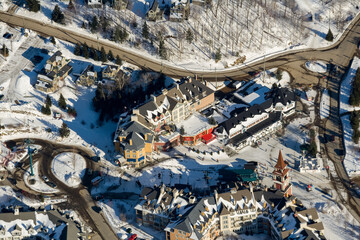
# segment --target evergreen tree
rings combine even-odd
[[[180,129],[179,132],[180,130],[180,135],[184,135],[185,133],[184,127],[182,125]]]
[[[89,57],[89,49],[86,43],[84,43],[83,46],[83,55],[87,60]]]
[[[95,111],[99,111],[102,106],[103,108],[103,105],[106,99],[106,96],[102,87],[102,85],[98,85],[97,90],[96,88],[95,96],[92,101],[93,101],[93,104]]]
[[[44,105],[46,106],[42,106],[41,109],[41,113],[45,114],[46,115],[51,115],[51,110],[49,105]]]
[[[194,37],[192,30],[189,28],[186,33],[186,40],[189,42],[187,43],[191,43],[193,41]]]
[[[86,29],[86,25],[84,21],[83,20],[81,28],[82,27],[84,29]]]
[[[3,56],[6,57],[7,57],[9,53],[8,49],[5,44],[3,44],[2,51]]]
[[[99,23],[97,17],[95,16],[93,16],[93,18],[90,24],[90,26],[91,32],[95,33],[93,32],[97,31]]]
[[[328,32],[325,38],[327,41],[333,41],[334,37],[332,32],[330,28],[329,28]]]
[[[167,49],[165,47],[164,40],[160,39],[159,46],[159,51],[158,49],[159,53],[159,56],[163,59],[167,59]]]
[[[77,56],[83,55],[82,54],[80,43],[79,45],[78,42],[75,46],[74,50],[74,54]]]
[[[73,0],[70,0],[67,8],[71,11],[74,12],[76,12],[75,6],[72,1]]]
[[[218,48],[215,54],[215,62],[216,62],[220,61],[222,56],[221,53],[220,48]]]
[[[70,130],[65,122],[64,123],[63,121],[62,126],[63,127],[59,128],[59,134],[62,138],[67,137],[70,135]]]
[[[92,54],[93,58],[95,61],[99,61],[98,51],[96,49],[92,48]]]
[[[52,102],[50,96],[48,95],[47,94],[45,102],[46,106],[52,107],[50,106],[52,106]]]
[[[282,72],[279,68],[278,70],[277,68],[276,75],[277,80],[279,80],[279,82],[282,78]]]
[[[142,34],[143,38],[148,39],[149,37],[149,31],[146,21],[145,21],[142,28]]]
[[[107,57],[104,47],[101,47],[101,52],[100,53],[101,57],[101,61],[104,62],[106,62],[108,60]]]
[[[218,124],[217,123],[215,119],[213,118],[215,117],[210,117],[208,120],[209,124],[214,125]]]
[[[58,104],[60,108],[65,110],[67,106],[66,101],[62,94],[61,93],[58,101]]]
[[[59,23],[64,24],[65,17],[64,16],[64,15],[60,9],[61,8],[57,5],[56,5],[52,13],[52,17],[51,19],[55,22]]]
[[[53,43],[55,46],[56,42],[56,41],[54,37],[52,36],[50,39],[51,43]]]
[[[30,11],[34,12],[38,12],[40,9],[41,8],[40,3],[38,0],[26,0],[29,10]]]
[[[114,60],[114,58],[113,54],[111,50],[109,50],[108,57],[109,60],[112,61]]]
[[[115,61],[116,64],[118,65],[122,65],[122,61],[119,56],[120,55],[117,55]]]

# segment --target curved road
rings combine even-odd
[[[257,71],[263,69],[263,57],[258,60],[238,67],[215,71],[205,71],[187,68],[180,66],[176,66],[172,63],[149,57],[141,53],[109,41],[95,38],[69,29],[61,26],[45,23],[28,17],[11,14],[6,12],[0,11],[0,20],[10,25],[23,27],[48,36],[51,36],[74,43],[87,43],[88,46],[92,46],[96,48],[104,47],[106,51],[112,50],[114,55],[118,55],[123,59],[145,69],[148,69],[160,72],[172,77],[197,76],[209,80],[221,80],[230,79],[237,80],[247,78],[249,71]],[[332,45],[328,47],[316,49],[311,49],[293,50],[277,54],[266,58],[267,64],[267,68],[277,67],[281,66],[291,72],[291,75],[299,82],[308,83],[315,78],[305,79],[304,74],[308,72],[301,66],[309,59],[313,59],[328,60],[339,53],[338,46],[349,40],[349,36],[353,31],[360,19],[360,14],[358,14],[338,41]]]
[[[59,190],[67,195],[68,202],[67,207],[76,210],[92,229],[101,236],[101,239],[118,239],[117,236],[109,226],[102,214],[97,212],[98,207],[93,200],[85,186],[90,186],[90,178],[86,174],[82,180],[83,184],[76,188],[69,187],[55,177],[51,170],[52,159],[57,155],[63,152],[74,152],[80,154],[86,161],[86,167],[95,170],[99,168],[98,164],[91,160],[90,157],[94,155],[93,152],[85,148],[79,146],[65,145],[41,139],[30,139],[33,140],[33,144],[41,145],[42,147],[38,154],[35,154],[33,158],[34,162],[39,161],[39,177],[44,175],[48,177],[50,181],[56,184]],[[17,176],[18,181],[22,181],[22,176],[30,164],[28,160],[27,160],[24,167],[17,170],[13,175]],[[24,143],[24,139],[17,139],[11,141]]]

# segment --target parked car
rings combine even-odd
[[[137,239],[137,234],[134,234],[130,236],[131,237],[127,239],[129,240],[133,240]]]
[[[49,182],[49,180],[46,176],[42,176],[42,178],[45,182]]]
[[[7,32],[2,36],[6,39],[12,39],[10,38],[14,35],[8,32]]]
[[[54,183],[50,182],[46,182],[46,184],[52,188],[57,188],[57,185]]]

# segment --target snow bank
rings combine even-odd
[[[345,143],[346,154],[344,158],[344,165],[347,172],[349,176],[354,176],[352,175],[360,174],[360,163],[359,154],[360,146],[359,144],[355,144],[352,140],[352,136],[353,132],[350,122],[350,115],[346,115],[341,118],[343,126],[344,143]]]
[[[324,89],[323,93],[322,93],[320,109],[320,118],[323,119],[329,117],[330,111],[330,97],[328,91],[328,89]]]
[[[85,174],[86,164],[85,160],[81,155],[74,153],[69,152],[65,152],[60,154],[56,156],[55,157],[52,162],[52,171],[57,178],[64,183],[71,187],[77,187],[81,183],[81,179],[84,175]]]
[[[323,73],[327,72],[327,66],[325,62],[321,61],[309,61],[305,63],[306,68],[311,71],[314,72]]]
[[[31,177],[30,176],[30,168],[28,169],[24,175],[24,181],[27,187],[37,192],[46,193],[56,193],[60,191],[52,188],[45,183],[39,175],[38,168],[39,163],[37,161],[33,166],[34,176],[31,178],[35,179],[35,183],[34,184],[30,184],[29,181]]]
[[[358,57],[354,57],[351,66],[348,71],[346,76],[341,83],[340,94],[340,114],[347,112],[356,110],[360,110],[360,107],[356,107],[352,106],[349,104],[349,100],[352,89],[352,82],[356,74],[357,69],[360,67],[360,60]]]

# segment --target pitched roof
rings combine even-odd
[[[283,159],[282,154],[280,149],[277,162],[274,168],[283,169],[287,166],[286,165]]]

